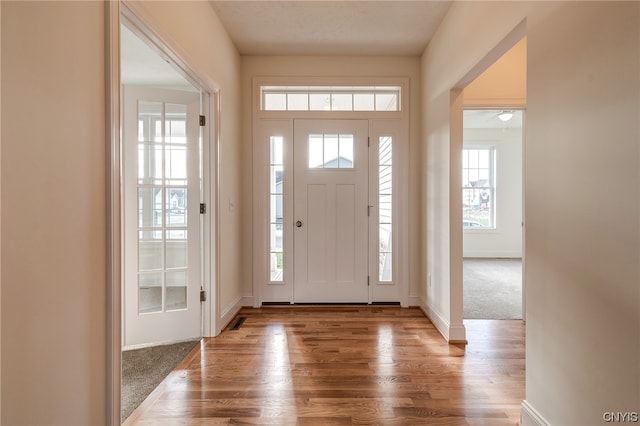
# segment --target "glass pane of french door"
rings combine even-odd
[[[187,270],[188,266],[187,221],[187,196],[188,192],[186,142],[187,105],[139,100],[138,105],[138,278],[138,313],[149,313],[183,309],[187,308]]]

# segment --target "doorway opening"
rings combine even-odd
[[[462,171],[463,264],[463,319],[522,319],[522,190],[523,186],[522,171],[522,150],[523,110],[466,109],[464,113]]]
[[[110,424],[124,420],[135,406],[125,403],[124,374],[132,369],[123,368],[123,351],[163,349],[163,358],[173,350],[169,371],[185,356],[184,347],[195,345],[203,335],[214,335],[217,329],[216,312],[217,240],[217,182],[215,170],[217,151],[210,144],[217,145],[217,93],[215,88],[198,77],[184,60],[146,22],[151,21],[143,10],[124,3],[115,2],[108,5],[109,109],[110,172],[109,177],[109,283],[108,415]],[[160,363],[146,361],[153,377]],[[155,386],[136,396],[140,403]],[[143,382],[148,378],[137,378],[134,382]]]
[[[526,37],[522,37],[462,90],[462,104],[461,171],[462,247],[461,254],[463,319],[524,319],[525,314],[523,270],[524,264],[524,219],[523,215],[524,181],[524,129],[526,98]]]

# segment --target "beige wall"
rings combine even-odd
[[[448,200],[457,170],[450,160],[460,142],[450,137],[450,89],[470,80],[468,74],[479,70],[475,66],[504,48],[501,42],[522,20],[526,19],[528,65],[525,200],[525,253],[527,362],[526,401],[523,405],[523,425],[532,425],[534,411],[551,425],[605,424],[602,416],[605,411],[637,411],[640,398],[640,286],[640,208],[638,197],[640,192],[639,119],[640,2],[589,2],[546,3],[455,2],[422,58],[425,163],[427,167],[425,198],[426,247],[425,272],[435,277],[432,287],[426,289],[426,303],[454,325],[458,314],[454,300],[458,289],[451,279],[450,265],[456,262],[446,255],[460,255],[460,238],[453,230],[456,205]]]
[[[2,242],[2,425],[60,424],[75,425],[102,424],[105,418],[106,268],[105,162],[103,4],[96,2],[37,3],[25,2],[2,2],[2,220],[1,224]]]
[[[547,14],[532,14],[529,19],[528,105],[525,204],[526,229],[527,341],[527,401],[554,425],[605,424],[601,417],[604,411],[640,411],[640,207],[638,195],[640,191],[639,121],[640,113],[640,3],[564,3]]]
[[[105,423],[106,403],[106,225],[104,7],[103,2],[2,2],[2,103],[1,224],[2,246],[1,367],[2,425],[99,425]],[[208,2],[146,2],[138,4],[170,40],[203,77],[219,85],[221,100],[221,236],[221,309],[231,306],[240,296],[241,266],[241,184],[242,178],[240,132],[240,58]],[[235,211],[228,210],[228,200],[236,201]]]
[[[411,237],[409,243],[409,272],[410,296],[419,296],[420,264],[418,233],[413,232],[419,225],[418,207],[420,194],[419,187],[420,154],[419,133],[420,87],[419,58],[415,57],[281,57],[256,56],[245,56],[243,60],[242,88],[244,133],[243,134],[244,194],[243,205],[248,207],[244,212],[244,222],[248,224],[252,223],[251,207],[252,203],[252,135],[251,131],[252,115],[252,78],[258,76],[360,77],[406,77],[410,78],[409,156],[410,160],[409,169],[409,226]],[[244,238],[243,256],[245,260],[244,291],[247,296],[252,296],[252,270],[250,266],[252,257],[252,235],[245,231]]]

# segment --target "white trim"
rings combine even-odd
[[[106,387],[106,425],[120,425],[121,407],[121,353],[122,347],[121,250],[121,183],[120,140],[120,2],[104,2],[105,22],[105,77],[106,113],[105,120],[107,151],[106,178],[107,250],[107,298]]]
[[[205,288],[207,292],[207,302],[203,308],[204,314],[204,336],[209,337],[217,336],[221,330],[220,319],[218,315],[220,311],[220,267],[220,192],[219,187],[221,167],[219,163],[220,155],[220,128],[220,92],[209,93],[209,104],[208,117],[212,118],[208,126],[209,137],[208,150],[202,154],[208,159],[209,165],[208,171],[214,170],[205,180],[205,202],[212,205],[208,209],[205,232],[208,226],[208,236],[205,247],[205,257],[209,248],[207,266],[209,274],[205,276]]]
[[[434,309],[431,305],[427,304],[422,299],[419,306],[447,342],[466,342],[466,331],[464,325],[451,325],[447,319],[440,313]]]
[[[524,400],[521,405],[521,420],[520,422],[521,426],[552,426],[527,400]]]
[[[142,31],[151,43],[159,55],[170,61],[189,82],[195,87],[203,91],[212,93],[220,91],[220,85],[209,77],[207,70],[194,61],[191,56],[165,29],[148,11],[145,5],[145,2],[128,0],[120,0],[122,7],[122,13],[126,17],[128,22],[135,27],[138,31]]]
[[[521,251],[512,251],[504,250],[506,251],[494,250],[482,250],[478,251],[465,251],[463,255],[463,259],[468,258],[523,258]]]
[[[394,157],[394,174],[397,173],[398,190],[394,189],[394,194],[398,194],[398,203],[394,202],[394,208],[398,208],[397,216],[398,237],[394,245],[397,261],[397,279],[393,279],[399,287],[399,301],[403,307],[409,306],[409,264],[408,193],[409,177],[408,173],[409,149],[409,104],[409,77],[307,77],[285,76],[253,76],[252,81],[252,96],[253,196],[254,207],[252,220],[253,250],[253,307],[260,307],[264,297],[262,287],[268,279],[264,252],[267,231],[263,229],[264,208],[260,208],[264,203],[264,195],[260,190],[264,183],[264,148],[260,142],[263,122],[282,120],[292,122],[298,119],[312,119],[333,120],[338,119],[369,120],[370,125],[374,122],[387,119],[399,119],[399,134],[401,141],[397,164]],[[401,87],[400,111],[264,111],[260,109],[260,86],[383,86],[390,85]],[[277,300],[283,302],[288,300]]]
[[[221,315],[219,324],[221,324],[221,331],[231,322],[242,308],[248,306],[253,306],[253,297],[247,296],[240,296],[228,307],[225,310]]]

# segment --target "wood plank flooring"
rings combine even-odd
[[[204,339],[126,421],[125,425],[439,425],[515,425],[519,422],[520,405],[524,397],[525,361],[523,321],[466,320],[468,346],[448,345],[419,308],[364,306],[324,306],[245,308],[238,315],[247,318],[238,330],[227,329],[216,338]]]

